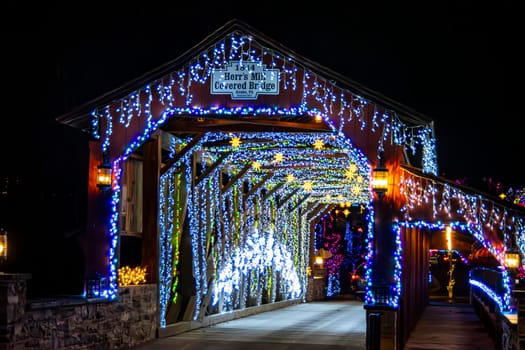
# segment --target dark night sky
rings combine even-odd
[[[474,7],[475,2],[461,1],[452,6],[417,8],[391,5],[364,8],[347,1],[343,9],[338,5],[318,7],[331,2],[316,2],[316,8],[308,9],[304,3],[296,7],[264,1],[208,5],[202,2],[181,8],[148,0],[147,5],[135,5],[131,2],[119,9],[90,2],[88,7],[76,2],[50,9],[24,8],[19,5],[8,5],[4,15],[16,24],[2,24],[3,69],[8,91],[2,122],[2,142],[9,144],[29,126],[33,126],[32,136],[40,132],[42,121],[51,119],[177,57],[232,18],[239,18],[290,49],[349,78],[404,104],[434,120],[437,140],[439,172],[452,179],[492,177],[502,180],[505,185],[524,186],[525,178],[520,172],[523,167],[525,148],[524,68],[523,44],[525,40],[523,3],[504,1],[486,8]],[[19,155],[4,147],[5,158],[21,163]],[[28,161],[24,152],[24,165]]]

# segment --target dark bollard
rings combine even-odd
[[[381,312],[376,312],[368,314],[368,324],[369,328],[367,334],[367,343],[366,350],[380,350],[381,331],[380,328],[380,318],[382,314]]]

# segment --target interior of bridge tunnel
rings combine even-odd
[[[337,206],[322,217],[315,226],[314,249],[315,256],[326,251],[323,263],[325,272],[326,286],[325,297],[329,299],[341,296],[352,296],[357,299],[364,291],[364,269],[367,250],[366,239],[368,231],[367,218],[369,211],[364,205],[347,203],[347,205]]]
[[[315,256],[323,256],[324,277],[326,281],[325,297],[329,299],[344,296],[359,298],[364,290],[364,282],[366,251],[366,239],[368,228],[367,218],[369,214],[368,209],[364,205],[347,203],[348,205],[337,206],[323,216],[315,225],[314,248]],[[429,296],[435,299],[452,298],[466,298],[469,294],[469,274],[472,267],[498,268],[499,264],[498,260],[470,233],[459,230],[429,230],[430,239],[429,260]]]
[[[436,230],[431,232],[431,245],[429,253],[430,258],[429,275],[429,294],[430,298],[438,299],[447,298],[468,298],[470,289],[469,282],[469,274],[472,268],[477,267],[496,268],[500,265],[497,259],[482,245],[480,241],[470,234],[459,230],[448,230]]]

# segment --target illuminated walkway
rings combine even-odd
[[[365,312],[362,301],[350,300],[332,300],[299,304],[238,319],[194,330],[171,337],[156,339],[133,349],[140,350],[182,349],[187,350],[237,350],[241,349],[258,350],[326,350],[330,349],[341,350],[364,350],[366,339]],[[431,301],[416,326],[406,344],[403,350],[497,350],[493,340],[470,304],[466,303],[451,304],[440,301]]]
[[[343,350],[365,350],[366,329],[365,312],[362,302],[353,300],[331,300],[298,304],[281,309],[266,312],[194,330],[171,337],[157,339],[133,349],[148,350],[174,349],[195,350],[217,349],[282,350],[338,349]]]
[[[403,350],[496,350],[495,342],[471,305],[467,303],[458,303],[450,304],[445,301],[433,301],[427,306],[421,318],[412,332]]]

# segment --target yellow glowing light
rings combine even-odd
[[[287,177],[287,182],[294,182],[295,180],[295,178],[293,174],[288,174]]]
[[[314,143],[314,149],[318,150],[322,150],[324,147],[324,143],[321,139],[317,139]]]
[[[315,122],[320,123],[323,119],[321,115],[319,114],[317,114],[314,118]]]
[[[350,210],[346,209],[342,212],[346,215],[344,216],[348,216],[350,214]]]
[[[327,199],[325,200],[331,200],[331,195],[330,194],[326,194],[325,198]]]
[[[308,192],[312,191],[313,187],[313,183],[311,181],[307,180],[306,180],[303,185],[304,190]]]
[[[324,264],[322,263],[324,262],[322,257],[320,256],[316,256],[315,259],[315,264],[320,265]]]
[[[520,255],[517,253],[513,253],[509,252],[505,254],[505,266],[509,268],[518,268],[520,265]]]
[[[364,176],[361,175],[357,176],[356,180],[359,184],[360,183],[363,181],[363,177]]]
[[[448,226],[446,227],[446,231],[447,249],[450,251],[452,248],[451,231],[452,231],[450,226]]]
[[[238,148],[242,142],[240,138],[241,137],[232,137],[230,141],[229,142],[233,148]]]
[[[356,185],[357,186],[353,186],[351,189],[352,194],[357,195],[361,192],[361,188],[360,187]]]
[[[257,161],[255,161],[252,163],[252,167],[256,170],[260,170],[261,166],[261,163]]]
[[[124,266],[118,269],[118,282],[119,286],[139,285],[140,284],[146,283],[146,267],[138,267],[132,268],[128,266]]]
[[[338,200],[342,201],[344,197],[342,196],[344,195],[339,194],[337,198]]]
[[[97,166],[97,185],[98,187],[103,189],[111,187],[112,176],[111,173],[111,165],[108,163],[104,163]]]
[[[282,153],[279,153],[275,154],[274,158],[276,162],[282,162],[283,160],[283,155]]]
[[[346,169],[345,172],[345,177],[349,180],[351,180],[353,178],[354,174],[354,172],[349,169]]]

